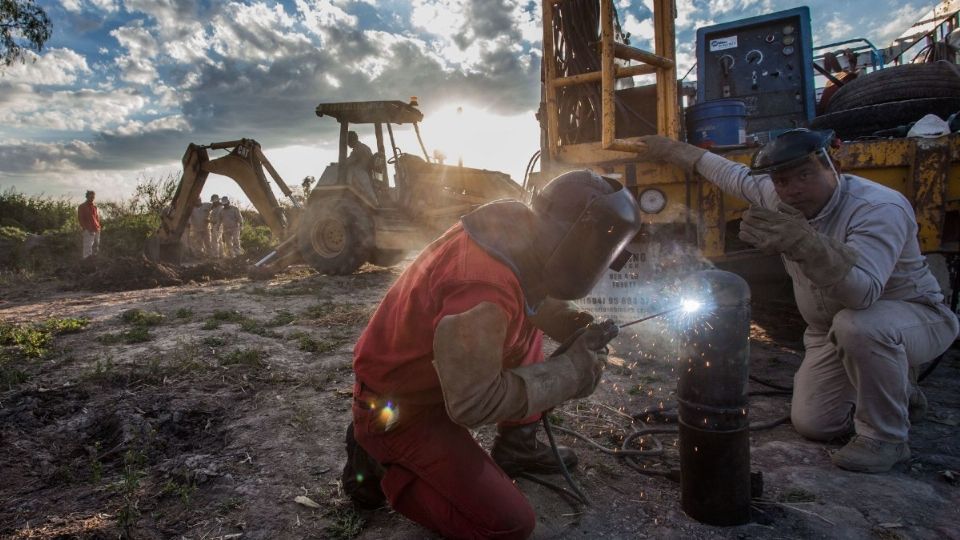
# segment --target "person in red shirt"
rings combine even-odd
[[[346,432],[347,459],[342,478],[344,489],[359,507],[380,507],[386,500],[395,510],[447,538],[526,538],[536,522],[531,506],[509,477],[524,472],[559,473],[560,464],[548,446],[536,438],[539,414],[568,400],[589,396],[597,386],[605,360],[605,342],[592,318],[569,301],[586,296],[608,268],[620,268],[631,255],[624,248],[640,229],[639,209],[632,195],[617,182],[585,170],[566,173],[552,180],[533,198],[532,208],[516,200],[497,201],[476,209],[427,247],[388,291],[356,344],[353,364],[355,375],[353,419]],[[496,422],[498,434],[488,455],[472,437],[468,429]],[[543,333],[559,341],[573,340],[566,352],[543,360]],[[576,455],[564,447],[559,454],[566,466],[576,465]]]
[[[86,201],[78,206],[78,221],[82,230],[82,257],[86,258],[99,252],[100,236],[101,227],[98,209],[94,203],[95,197],[95,192],[91,190],[85,193]]]

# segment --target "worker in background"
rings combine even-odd
[[[364,194],[370,197],[372,201],[377,201],[370,176],[370,171],[373,161],[373,154],[370,147],[361,142],[356,132],[352,131],[348,131],[347,144],[351,151],[344,164],[348,167],[347,176],[349,182],[360,190]]]
[[[220,219],[223,232],[224,251],[225,256],[233,258],[242,254],[240,239],[240,234],[243,223],[243,217],[239,209],[231,204],[228,197],[221,197],[220,201],[222,205],[220,212]]]
[[[795,376],[791,412],[793,427],[807,439],[826,441],[853,435],[846,445],[831,455],[835,466],[858,472],[884,472],[909,458],[908,428],[926,413],[926,400],[916,383],[917,370],[947,349],[958,334],[958,319],[943,302],[944,298],[919,249],[916,217],[908,200],[896,191],[860,177],[838,173],[827,152],[834,133],[794,129],[769,142],[756,153],[749,168],[697,147],[658,136],[643,137],[648,152],[640,158],[668,162],[698,173],[729,194],[748,201],[752,206],[743,215],[739,238],[769,253],[779,253],[792,280],[797,305],[808,326],[804,334],[805,356]]]
[[[210,241],[211,251],[210,255],[214,258],[221,258],[223,246],[222,231],[222,223],[221,216],[222,206],[220,198],[217,194],[212,194],[210,201],[211,207],[209,217],[209,224],[211,239]]]
[[[346,433],[348,460],[342,475],[343,487],[357,505],[376,508],[386,499],[395,510],[447,538],[525,538],[536,525],[533,509],[509,477],[523,472],[558,473],[561,466],[548,446],[536,438],[540,413],[569,400],[590,396],[600,380],[611,323],[590,324],[594,318],[569,301],[586,296],[608,267],[619,269],[630,255],[622,250],[640,229],[639,209],[632,195],[617,182],[586,171],[572,171],[556,178],[534,197],[531,208],[518,201],[497,201],[474,210],[426,248],[388,291],[355,346],[353,420]],[[585,328],[564,353],[543,361],[543,333],[561,342]],[[470,429],[495,422],[498,431],[489,455],[472,438]],[[578,461],[572,450],[560,447],[561,460],[571,468]]]
[[[82,231],[82,256],[84,259],[92,255],[96,255],[99,251],[101,224],[98,209],[94,202],[95,200],[95,192],[91,190],[86,192],[85,197],[85,202],[78,206],[78,221]]]
[[[203,203],[200,197],[197,198],[189,219],[191,242],[191,247],[195,258],[201,258],[209,256],[211,250],[210,245],[209,217],[211,207],[210,203]]]

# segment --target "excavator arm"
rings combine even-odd
[[[276,239],[283,239],[289,234],[286,217],[271,189],[264,171],[266,169],[285,195],[289,197],[295,207],[299,207],[299,203],[292,197],[292,192],[264,155],[258,143],[251,138],[203,145],[190,144],[182,159],[183,169],[182,176],[170,205],[161,217],[161,224],[156,234],[148,241],[146,253],[151,259],[169,262],[179,262],[179,240],[187,226],[195,201],[199,198],[209,173],[227,176],[237,183],[262,217]],[[230,149],[230,154],[211,160],[208,153],[210,149]]]

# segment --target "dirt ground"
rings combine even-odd
[[[63,318],[85,317],[90,323],[80,331],[58,335],[40,358],[16,358],[5,366],[22,375],[0,387],[0,538],[157,538],[222,539],[325,538],[400,539],[433,538],[430,533],[388,509],[357,512],[343,498],[337,482],[345,455],[342,440],[351,401],[351,350],[364,322],[400,271],[367,267],[350,277],[320,276],[301,268],[264,283],[235,279],[120,292],[63,291],[58,282],[6,283],[0,290],[0,323],[25,325]],[[679,507],[679,485],[669,479],[638,474],[618,460],[563,434],[562,442],[578,450],[581,462],[574,475],[595,504],[584,508],[527,479],[517,481],[539,515],[534,538],[960,538],[960,434],[960,353],[954,348],[923,387],[932,408],[927,420],[911,429],[912,461],[886,475],[843,473],[829,463],[834,446],[803,441],[788,424],[751,434],[752,470],[762,472],[765,490],[753,505],[753,523],[733,528],[708,527],[688,518]],[[630,429],[630,413],[672,401],[676,375],[668,355],[651,355],[642,344],[618,341],[600,389],[588,399],[559,408],[554,420],[614,447]],[[788,308],[756,305],[751,347],[751,375],[787,386],[800,360],[801,320]],[[790,402],[784,395],[754,395],[749,412],[754,423],[786,415]],[[649,467],[669,467],[677,461],[674,435],[662,435],[665,454],[648,462]],[[488,449],[494,432],[484,427],[476,435]],[[751,390],[771,390],[755,383]]]

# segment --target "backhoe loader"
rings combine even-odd
[[[281,244],[251,268],[252,277],[265,277],[297,262],[305,262],[323,274],[348,275],[367,262],[380,266],[391,266],[400,262],[408,252],[418,250],[456,222],[457,218],[483,203],[502,198],[520,198],[523,190],[504,173],[432,162],[420,137],[419,124],[424,117],[415,100],[324,103],[316,107],[316,115],[334,117],[340,124],[338,161],[327,166],[301,209],[293,194],[262,152],[259,144],[251,139],[203,145],[190,144],[183,158],[183,175],[168,213],[164,214],[158,233],[148,242],[147,253],[152,259],[180,263],[180,239],[209,173],[221,174],[235,179]],[[347,162],[347,139],[350,124],[373,124],[376,136],[376,149],[367,171],[351,171],[338,165]],[[423,157],[404,152],[397,144],[392,126],[412,124]],[[271,191],[264,168],[298,211],[286,214]],[[229,149],[229,155],[209,160],[208,150]]]

